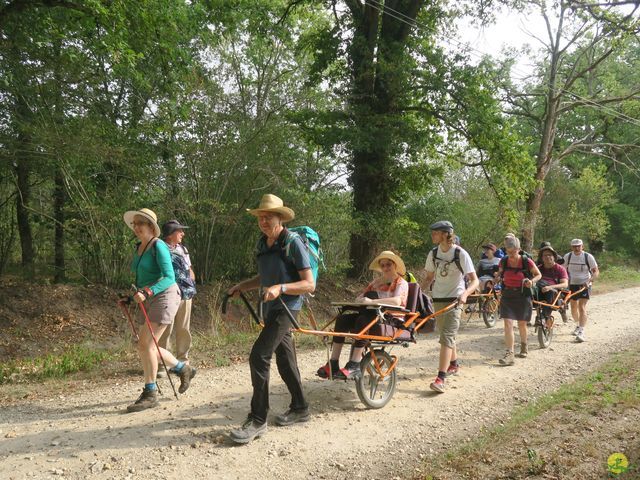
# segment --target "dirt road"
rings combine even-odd
[[[1,409],[0,413],[0,479],[46,478],[99,479],[171,479],[214,478],[218,479],[399,478],[419,473],[420,459],[477,434],[485,426],[495,425],[506,419],[512,408],[555,388],[606,359],[609,353],[640,338],[640,323],[637,319],[640,287],[597,296],[589,304],[590,321],[586,343],[576,344],[570,334],[574,324],[560,325],[550,348],[540,351],[531,331],[529,359],[518,361],[515,367],[499,367],[497,360],[503,352],[501,323],[489,330],[475,315],[461,330],[459,342],[463,371],[449,382],[446,394],[436,395],[427,389],[436,371],[438,346],[433,334],[421,335],[417,344],[406,349],[398,347],[392,352],[399,356],[398,387],[393,400],[381,410],[368,410],[359,402],[353,383],[323,381],[314,376],[315,370],[327,360],[323,351],[300,355],[300,366],[313,416],[310,422],[283,428],[270,425],[267,435],[246,446],[234,446],[225,435],[242,422],[248,410],[251,388],[247,364],[199,372],[190,389],[178,402],[170,398],[167,380],[163,381],[165,393],[159,409],[133,414],[124,413],[127,404],[137,397],[141,382],[87,385],[85,392]],[[273,366],[271,411],[277,413],[286,409],[289,397]]]

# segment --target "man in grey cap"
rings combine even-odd
[[[166,328],[158,342],[161,347],[167,348],[172,331],[175,331],[175,353],[177,360],[189,363],[189,353],[192,343],[192,337],[190,331],[190,320],[192,304],[192,299],[196,292],[195,287],[195,276],[188,251],[182,242],[185,235],[185,229],[190,228],[174,219],[167,222],[162,226],[162,233],[163,239],[168,246],[171,253],[177,283],[180,289],[182,299],[174,320],[173,324]],[[181,259],[174,259],[176,255]]]
[[[583,286],[587,287],[583,292],[571,297],[571,314],[577,325],[573,333],[578,343],[585,342],[585,335],[584,331],[587,321],[586,305],[590,297],[592,283],[599,275],[599,269],[596,261],[593,255],[583,250],[583,240],[576,238],[571,241],[571,252],[564,255],[564,265],[569,275],[569,289],[573,292],[580,290]]]
[[[435,311],[442,309],[457,300],[458,304],[451,310],[436,317],[436,324],[439,335],[440,351],[438,373],[437,378],[429,385],[432,390],[439,393],[444,393],[445,387],[445,378],[449,375],[454,375],[458,373],[459,368],[456,343],[456,338],[460,323],[462,306],[466,301],[468,296],[476,291],[479,283],[471,257],[465,250],[455,244],[455,236],[452,223],[448,221],[438,221],[430,226],[432,243],[437,246],[429,252],[425,266],[426,275],[425,280],[425,292],[430,289]],[[469,281],[465,287],[465,276]]]

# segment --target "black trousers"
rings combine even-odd
[[[266,423],[269,406],[269,381],[271,361],[274,351],[276,355],[276,364],[280,375],[290,392],[292,399],[289,408],[293,410],[306,410],[308,406],[303,394],[301,378],[299,372],[293,338],[291,331],[292,325],[285,311],[271,310],[265,320],[265,325],[253,346],[249,357],[253,392],[251,403],[251,415],[255,423],[260,424]],[[297,317],[297,311],[292,311],[293,315]]]
[[[342,313],[336,320],[334,328],[336,332],[355,333],[359,332],[369,324],[372,320],[376,318],[377,314],[375,310],[362,309],[359,313]],[[359,348],[366,346],[369,341],[367,340],[354,340],[353,345],[354,347]],[[334,336],[332,341],[335,343],[344,343],[346,337]]]

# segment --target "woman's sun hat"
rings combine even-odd
[[[150,222],[153,227],[155,237],[159,237],[161,232],[157,222],[157,217],[155,213],[151,210],[146,208],[141,208],[143,209],[128,211],[123,215],[126,225],[132,230],[134,230],[134,226],[133,224],[135,216],[139,216],[144,218]]]
[[[277,213],[281,217],[283,222],[287,222],[292,220],[295,218],[295,214],[293,210],[284,206],[282,199],[272,194],[264,194],[257,209],[247,209],[247,212],[252,215],[257,217],[261,213],[268,212]]]
[[[403,261],[398,255],[391,251],[382,251],[370,264],[368,269],[381,272],[382,270],[379,264],[380,260],[385,259],[391,260],[396,265],[396,269],[397,273],[403,276],[406,274],[406,269],[405,265]]]

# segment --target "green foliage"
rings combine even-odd
[[[548,177],[545,195],[537,237],[541,241],[550,241],[559,248],[569,245],[569,241],[573,238],[584,238],[591,242],[600,243],[605,239],[610,227],[607,211],[614,207],[616,189],[607,178],[604,166],[600,165],[586,166],[576,178],[566,169],[557,169],[552,171]]]

